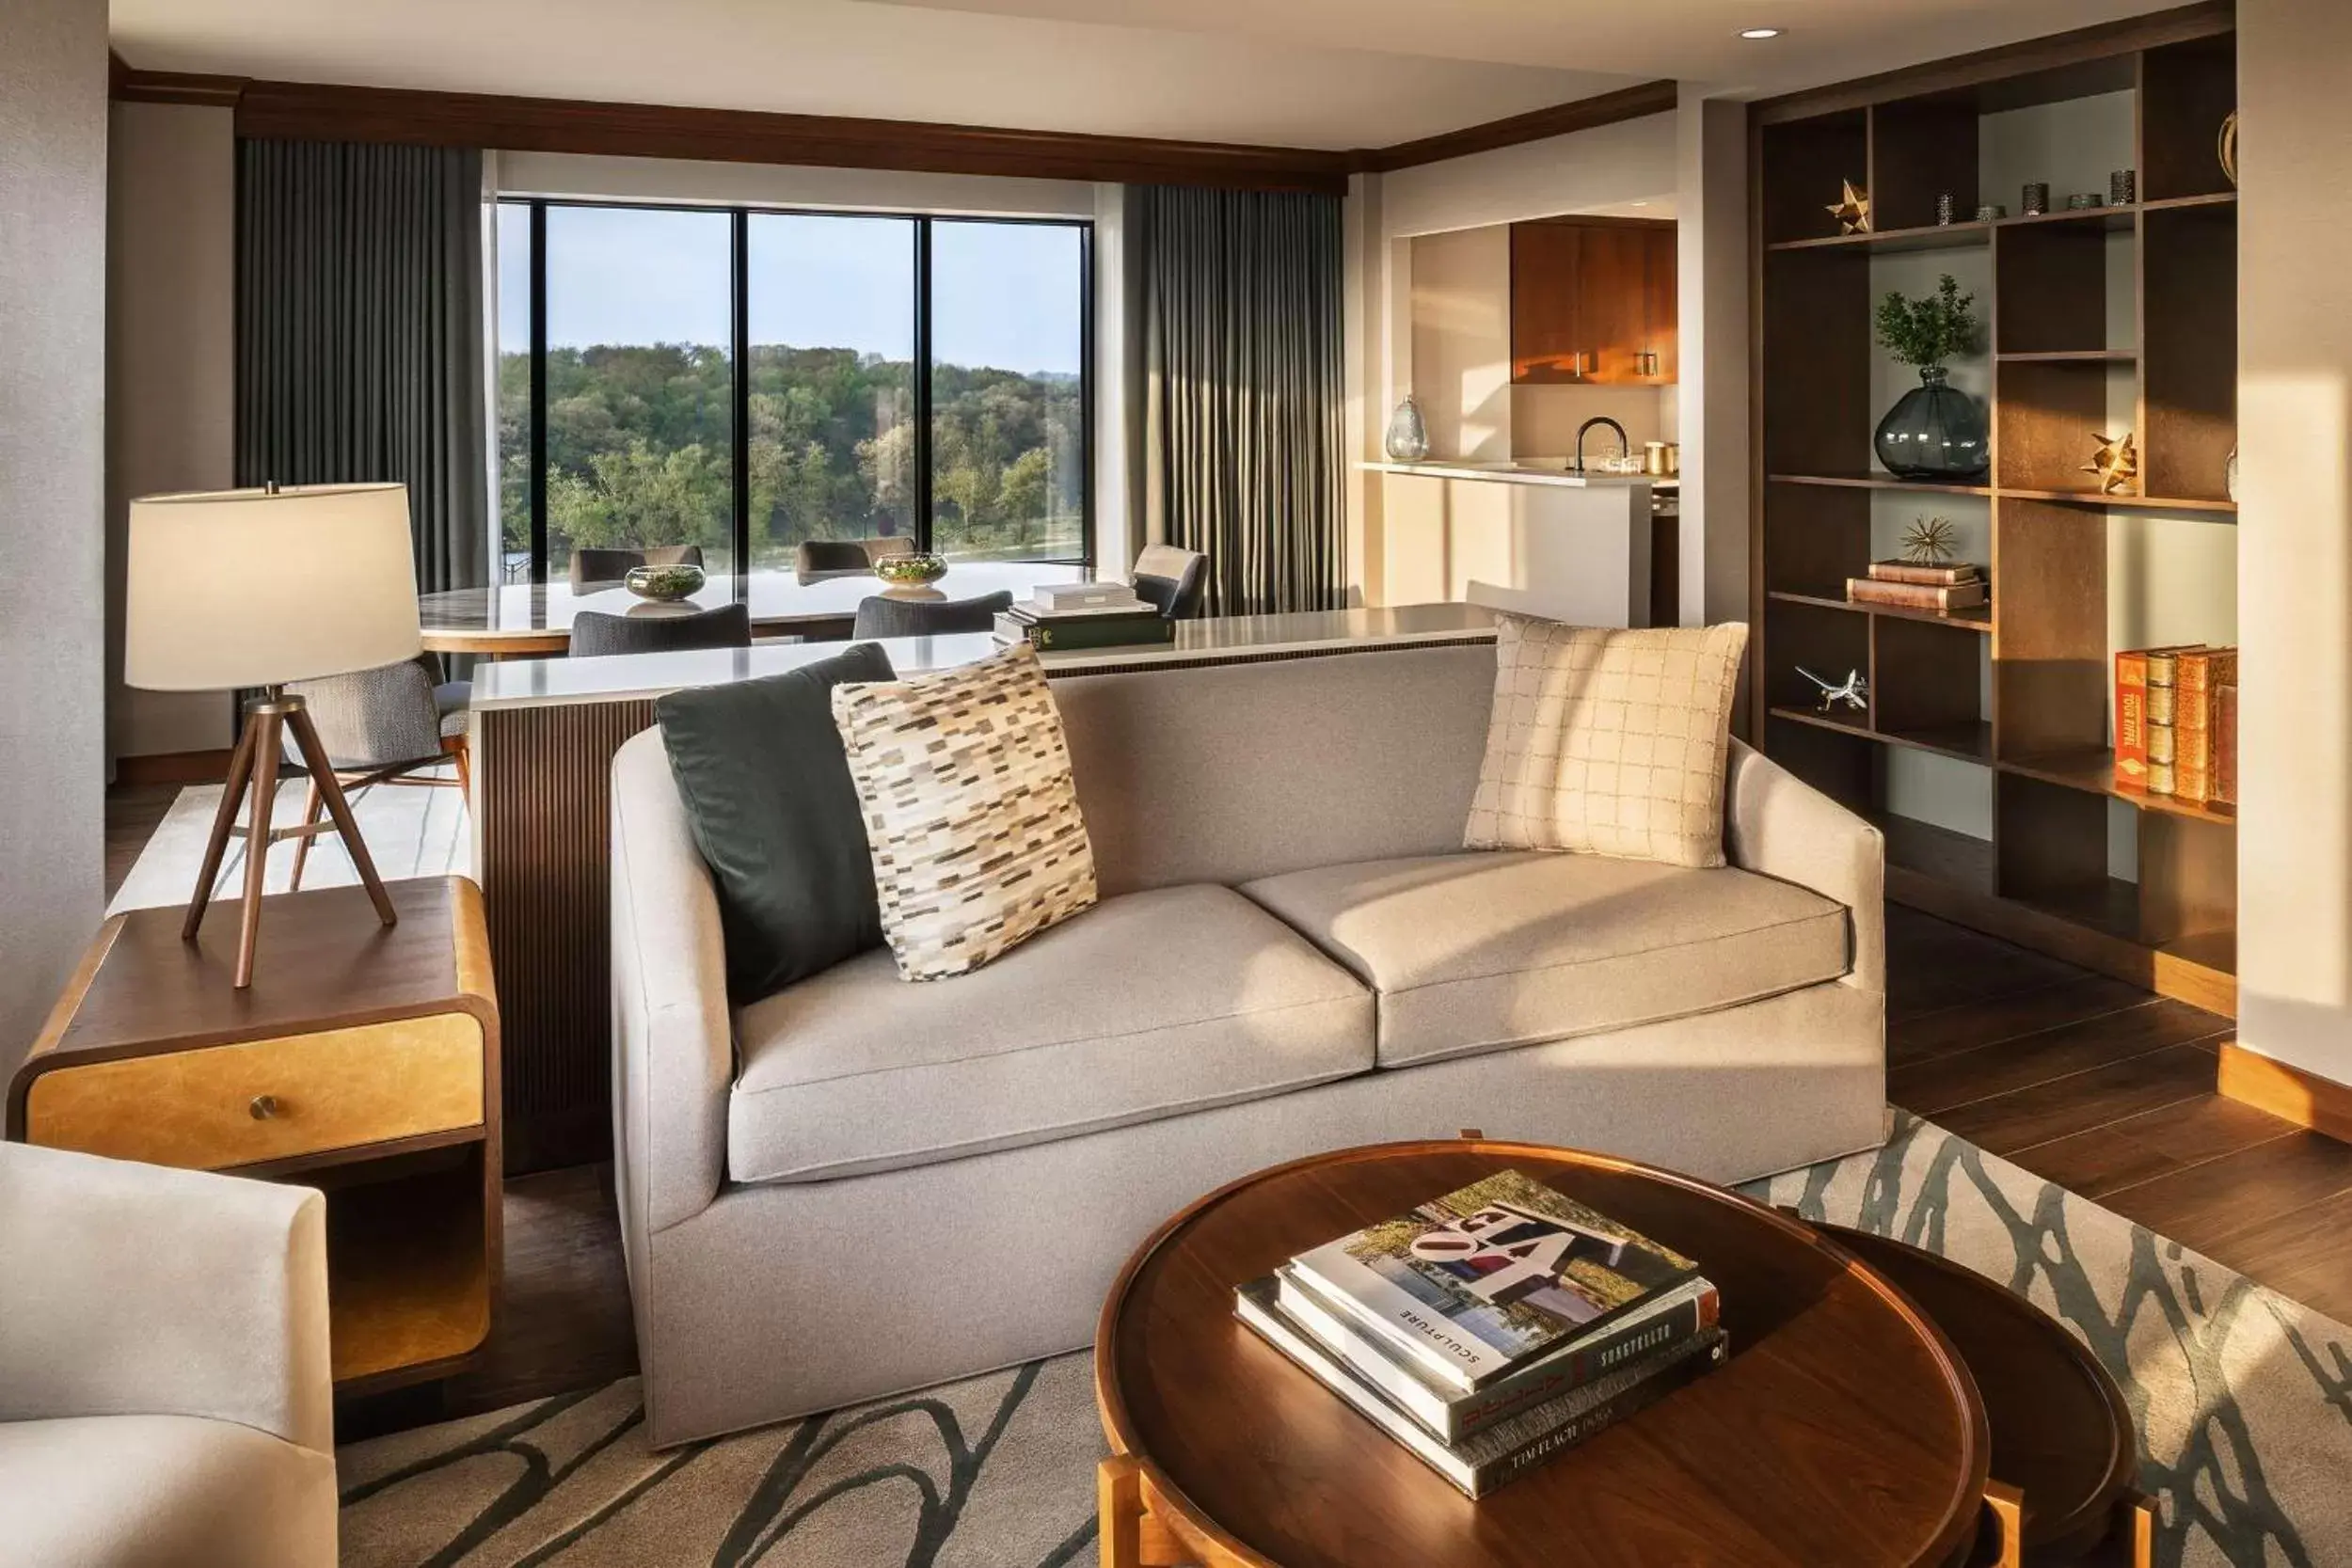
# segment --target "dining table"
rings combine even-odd
[[[418,602],[422,643],[427,650],[493,658],[540,657],[568,652],[572,619],[583,610],[647,619],[678,615],[740,602],[748,606],[754,637],[832,641],[850,637],[860,602],[874,595],[933,601],[967,599],[1003,591],[1025,601],[1041,585],[1083,580],[1091,569],[1073,562],[962,562],[950,563],[946,575],[926,586],[893,585],[865,572],[805,578],[789,569],[712,576],[686,599],[663,603],[641,598],[619,583],[573,584],[562,579],[437,592],[420,595]]]

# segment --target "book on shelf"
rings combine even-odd
[[[1009,644],[1026,641],[1039,652],[1062,651],[1174,642],[1177,624],[1147,606],[1143,610],[1112,613],[1091,612],[1049,616],[1026,615],[1019,607],[995,614],[993,631],[997,642]]]
[[[2155,793],[2171,793],[2174,785],[2176,689],[2179,656],[2202,646],[2193,644],[2120,651],[2115,657],[2114,773],[2117,784]]]
[[[1929,564],[1895,560],[1870,562],[1867,576],[1876,581],[1933,586],[1947,586],[1979,580],[1982,575],[1979,567],[1971,563]]]
[[[1720,1294],[1708,1281],[1695,1277],[1599,1332],[1579,1338],[1549,1355],[1538,1357],[1475,1392],[1466,1392],[1350,1327],[1336,1306],[1321,1297],[1312,1287],[1286,1266],[1274,1275],[1277,1305],[1291,1325],[1369,1384],[1440,1442],[1457,1443],[1544,1402],[1593,1382],[1630,1361],[1650,1356],[1716,1326],[1720,1314]]]
[[[2236,764],[2237,739],[2237,685],[2233,681],[2217,688],[2214,738],[2215,802],[2234,807],[2237,801],[2238,786]]]
[[[1463,1394],[1482,1392],[1525,1365],[1598,1333],[1699,1276],[1694,1261],[1517,1170],[1505,1170],[1292,1259],[1291,1273],[1334,1307],[1347,1325]]]
[[[1986,585],[1980,580],[1965,580],[1944,586],[1873,578],[1847,578],[1847,597],[1851,602],[1870,603],[1930,610],[1944,611],[1980,607],[1987,602]]]
[[[2183,651],[2177,656],[2174,690],[2175,796],[2200,804],[2212,799],[2214,786],[2216,708],[2219,688],[2235,683],[2238,656],[2234,648],[2203,647]]]
[[[1290,1322],[1279,1307],[1277,1282],[1268,1276],[1237,1289],[1235,1314],[1263,1338],[1473,1500],[1661,1400],[1724,1360],[1727,1342],[1721,1328],[1711,1328],[1617,1367],[1600,1377],[1524,1410],[1453,1444],[1438,1439],[1390,1402],[1373,1385]]]

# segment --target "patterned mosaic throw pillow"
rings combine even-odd
[[[1497,682],[1487,743],[1464,837],[1465,847],[1563,850],[1702,867],[1724,865],[1723,816],[1729,719],[1748,628],[1738,622],[1704,628],[1611,629],[1576,627],[1507,614],[1498,617]]]
[[[832,693],[833,711],[866,818],[884,932],[905,980],[944,978],[975,969],[1097,900],[1094,864],[1058,714],[1035,653],[1022,643],[977,663],[894,683],[837,686]]]

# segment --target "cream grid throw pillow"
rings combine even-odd
[[[977,968],[1036,933],[1092,905],[1097,897],[1094,866],[1057,711],[1033,650],[1022,643],[977,663],[900,682],[836,686],[832,707],[866,819],[883,930],[906,980],[943,978]]]
[[[1748,627],[1738,622],[1706,628],[1609,629],[1575,627],[1506,614],[1498,617],[1497,682],[1486,747],[1465,833],[1465,847],[1564,850],[1707,867],[1723,865],[1723,811],[1729,717]]]

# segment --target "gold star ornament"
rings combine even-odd
[[[1906,531],[1902,539],[1902,557],[1909,562],[1923,565],[1946,565],[1953,561],[1957,531],[1947,519],[1941,517],[1915,520]]]
[[[1870,198],[1856,187],[1850,179],[1842,182],[1842,200],[1825,209],[1839,222],[1841,235],[1870,232]]]
[[[2132,433],[2127,432],[2119,438],[2094,434],[2098,445],[2093,460],[2080,470],[2096,475],[2100,478],[2100,494],[2110,495],[2122,493],[2139,477],[2139,461]]]

